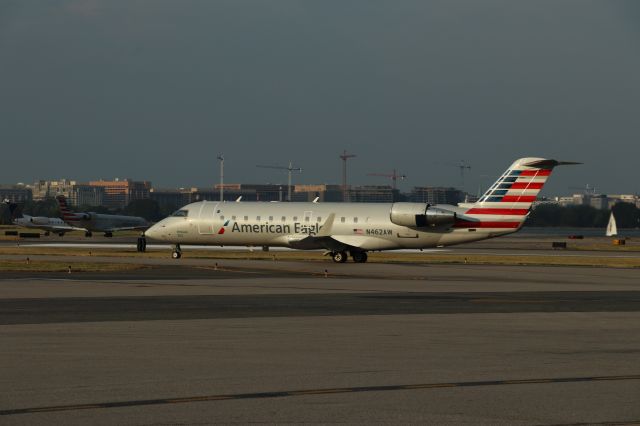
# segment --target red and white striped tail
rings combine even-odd
[[[66,201],[66,197],[62,195],[59,195],[55,198],[58,202],[59,208],[62,214],[62,217],[65,222],[70,221],[77,221],[78,217],[75,213],[70,210],[68,206]]]
[[[522,158],[514,162],[509,168],[464,215],[473,220],[468,222],[468,227],[479,228],[492,228],[505,230],[510,229],[519,229],[525,221],[532,204],[536,199],[555,166],[561,164],[570,164],[541,158]]]

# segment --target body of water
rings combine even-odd
[[[529,227],[525,226],[515,235],[530,236],[536,235],[547,236],[559,236],[566,237],[570,235],[581,235],[587,237],[604,237],[606,229],[604,228],[583,228],[561,227]],[[640,229],[636,228],[618,228],[618,237],[640,237]]]

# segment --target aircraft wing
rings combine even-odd
[[[333,234],[333,223],[335,218],[335,214],[331,213],[320,230],[316,235],[291,235],[289,238],[289,243],[293,248],[307,249],[322,248],[333,251],[350,249],[375,250],[394,248],[395,246],[392,242],[385,239],[374,236],[356,234],[350,235]]]
[[[100,231],[105,232],[128,231],[137,230],[144,230],[148,229],[151,225],[147,225],[142,226],[124,227],[114,227],[102,230]]]

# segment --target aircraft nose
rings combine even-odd
[[[145,231],[145,237],[153,239],[160,239],[161,232],[161,228],[165,225],[162,225],[160,221],[159,223],[155,224],[149,228]]]

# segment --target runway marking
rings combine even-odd
[[[363,386],[359,387],[313,389],[303,390],[279,391],[231,394],[207,395],[187,397],[123,401],[84,404],[62,405],[24,408],[0,410],[0,416],[9,416],[13,415],[82,410],[131,407],[136,406],[176,404],[230,400],[275,398],[368,392],[376,392],[410,390],[432,389],[462,387],[472,387],[561,383],[611,381],[640,380],[640,374],[634,375],[602,376],[578,377],[503,380],[480,381],[394,385]],[[605,424],[632,424],[628,422],[616,423],[606,422]],[[583,425],[579,423],[575,425]]]

